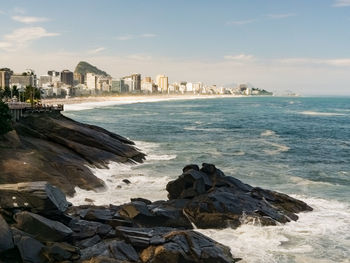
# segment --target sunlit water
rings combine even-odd
[[[143,197],[153,200],[166,199],[165,184],[179,175],[183,166],[190,163],[212,162],[228,175],[232,175],[250,184],[283,192],[303,200],[314,208],[313,212],[300,214],[300,220],[283,225],[267,227],[244,225],[237,229],[213,230],[198,230],[229,246],[235,256],[244,258],[244,262],[349,262],[350,254],[350,98],[229,98],[123,104],[116,105],[110,104],[104,107],[81,110],[85,107],[71,105],[65,115],[76,120],[100,126],[134,140],[139,148],[148,154],[147,160],[144,164],[133,166],[111,164],[109,170],[94,170],[96,175],[106,181],[107,189],[100,192],[94,192],[77,189],[77,195],[70,200],[76,204],[84,203],[86,197],[93,199],[95,204],[117,204],[128,202],[131,197]],[[126,178],[132,182],[129,186],[121,181]]]

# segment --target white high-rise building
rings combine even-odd
[[[87,73],[86,76],[86,85],[89,90],[96,90],[97,78],[93,73]]]

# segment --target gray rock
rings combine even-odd
[[[29,235],[20,231],[13,229],[12,233],[13,233],[14,242],[20,254],[21,258],[23,262],[33,263],[37,263],[48,262],[45,258],[41,253],[42,250],[45,246],[40,242]]]
[[[172,200],[168,202],[163,201],[155,202],[148,205],[142,201],[134,201],[120,206],[118,212],[119,215],[124,218],[131,221],[135,224],[140,227],[170,227],[192,228],[192,226],[190,222],[187,218],[182,212],[183,206],[177,207],[177,201]]]
[[[48,219],[36,214],[29,212],[26,211],[22,212],[16,213],[14,217],[17,223],[16,226],[19,229],[34,236],[40,241],[63,241],[72,235],[73,231],[71,229],[59,222]]]
[[[66,243],[58,243],[54,242],[52,243],[47,243],[47,245],[46,246],[42,248],[41,253],[46,259],[49,262],[56,262],[69,261],[71,262],[80,258],[80,250],[76,247],[73,246]]]
[[[200,171],[194,169],[185,169],[185,172],[175,180],[168,183],[167,188],[171,201],[181,199],[186,199],[188,200],[183,207],[183,212],[197,227],[204,228],[222,228],[231,227],[236,228],[242,223],[243,219],[259,222],[264,225],[274,225],[278,222],[283,223],[299,219],[295,213],[313,210],[308,205],[301,201],[280,193],[255,187],[248,185],[233,177],[227,176],[220,170],[211,164],[204,164]]]
[[[139,257],[137,253],[133,247],[123,241],[119,240],[107,240],[99,243],[91,247],[81,250],[81,258],[84,260],[91,259],[91,258],[99,256],[108,257],[120,260],[126,260],[132,262],[137,262]]]
[[[237,262],[239,258],[233,258],[228,247],[224,246],[209,238],[197,232],[189,230],[179,230],[172,228],[139,228],[139,229],[123,227],[118,227],[117,230],[123,237],[127,239],[130,244],[142,250],[140,257],[142,262],[164,262],[171,263],[182,262],[186,263],[201,262],[209,262],[228,263]]]
[[[4,253],[3,252],[8,250],[14,248],[13,240],[12,238],[12,234],[8,225],[1,215],[0,216],[0,253]]]
[[[98,235],[101,237],[105,237],[106,236],[113,230],[111,226],[103,223],[90,221],[75,219],[70,222],[68,226],[74,231],[72,235],[74,240],[79,240],[84,239]]]
[[[95,235],[95,236],[85,239],[82,240],[78,242],[76,242],[76,246],[77,246],[82,249],[86,248],[91,247],[96,244],[100,242],[101,240],[100,236],[99,235]]]
[[[66,210],[71,204],[67,201],[65,196],[61,190],[44,181],[38,182],[33,182],[13,184],[0,184],[0,207],[3,209],[22,209],[30,211],[34,213],[39,213],[46,216],[61,214],[66,211]]]

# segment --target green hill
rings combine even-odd
[[[86,75],[86,73],[93,73],[97,75],[110,76],[105,71],[101,70],[94,66],[84,61],[80,61],[82,62],[79,62],[75,69],[74,73],[78,73],[84,75]]]

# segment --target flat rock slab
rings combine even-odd
[[[43,181],[36,182],[31,182],[12,184],[0,184],[0,208],[5,209],[22,209],[30,211],[34,213],[38,213],[49,216],[59,214],[65,212],[66,210],[71,204],[67,201],[65,196],[62,191],[58,188],[53,186],[47,182]]]
[[[179,230],[172,228],[139,228],[118,227],[117,230],[123,237],[127,239],[130,244],[141,249],[140,260],[145,263],[156,263],[160,262],[175,263],[179,262],[188,263],[198,262],[205,263],[217,262],[220,263],[231,263],[239,261],[240,259],[232,257],[229,248],[197,232],[190,230]]]
[[[40,241],[63,241],[72,235],[73,231],[70,228],[59,222],[51,220],[36,214],[26,211],[16,213],[14,217],[17,223],[16,227],[21,230],[36,237]]]

